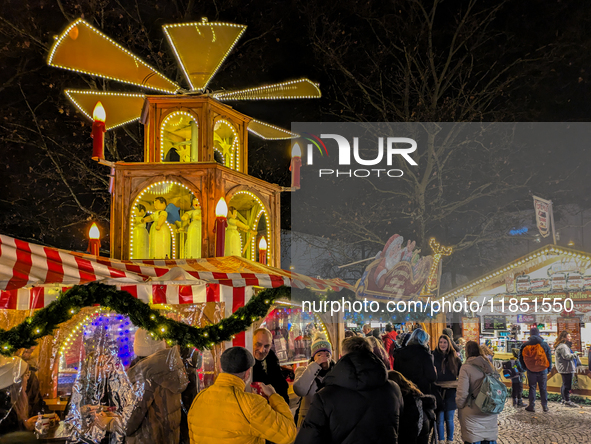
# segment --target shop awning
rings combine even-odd
[[[100,281],[128,291],[138,298],[154,303],[185,303],[206,302],[229,290],[220,290],[217,286],[239,289],[256,286],[271,288],[282,286],[338,291],[344,288],[353,289],[351,285],[339,279],[323,280],[267,266],[239,257],[229,257],[182,260],[141,260],[123,261],[37,245],[0,234],[0,308],[41,308],[56,298],[60,289],[94,281]]]

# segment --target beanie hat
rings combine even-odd
[[[19,357],[10,357],[0,356],[0,389],[3,389],[21,381],[24,374],[28,368],[28,364]]]
[[[454,336],[453,334],[453,330],[450,328],[444,328],[442,332],[442,333],[446,335],[447,335],[452,341]]]
[[[530,328],[530,335],[533,336],[539,336],[540,334],[539,329],[537,327],[534,327]]]
[[[332,347],[330,343],[327,339],[325,335],[317,332],[314,336],[311,347],[311,357],[314,358],[315,354],[321,351],[327,351],[332,354]]]
[[[244,372],[255,365],[255,360],[251,352],[243,347],[236,346],[226,349],[222,354],[220,360],[222,370],[227,373],[236,374]]]
[[[166,349],[166,343],[163,339],[158,341],[153,339],[148,331],[140,328],[136,331],[134,339],[134,352],[136,356],[145,357],[152,355],[158,351]]]

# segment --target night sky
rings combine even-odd
[[[5,166],[0,177],[0,233],[33,242],[69,249],[85,249],[85,232],[90,220],[108,221],[109,201],[104,168],[90,160],[91,143],[89,122],[75,110],[62,93],[64,88],[91,88],[135,92],[136,88],[46,66],[45,61],[54,36],[80,16],[183,86],[184,81],[162,31],[162,24],[189,21],[226,21],[248,25],[247,31],[209,86],[211,90],[242,88],[303,77],[319,82],[324,96],[320,100],[244,102],[231,105],[249,116],[289,129],[292,122],[337,121],[588,121],[591,114],[589,91],[591,5],[583,1],[524,1],[492,2],[443,1],[431,26],[435,44],[433,55],[439,73],[454,40],[454,28],[473,3],[469,25],[455,36],[467,43],[458,47],[446,76],[451,82],[436,102],[423,99],[433,97],[434,81],[416,68],[405,115],[395,111],[404,108],[399,86],[405,82],[401,48],[422,64],[428,61],[426,25],[414,2],[371,2],[339,1],[337,5],[312,1],[154,1],[4,1],[0,10],[0,137]],[[584,166],[590,162],[589,149],[565,150],[566,162],[552,161],[553,176],[570,178],[556,187],[541,178],[539,187],[551,198],[554,191],[566,202],[588,207],[589,186]],[[249,138],[249,174],[288,187],[289,143],[280,141],[267,143]],[[113,132],[118,152],[107,152],[107,160],[140,161],[143,152],[142,125],[135,123]],[[548,159],[533,155],[526,171],[545,170]],[[489,106],[474,111],[471,104],[490,90]],[[283,196],[282,227],[289,228],[289,196]],[[374,107],[370,101],[380,97],[384,104]],[[433,2],[420,2],[427,11]],[[530,195],[520,196],[526,206]]]

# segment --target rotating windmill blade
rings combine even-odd
[[[258,87],[240,90],[214,93],[212,96],[217,99],[223,101],[239,100],[290,99],[315,98],[320,98],[321,96],[319,85],[305,78],[302,79]]]
[[[319,86],[307,78],[246,89],[216,92],[210,95],[205,93],[205,89],[245,31],[246,26],[231,23],[211,22],[204,19],[200,22],[164,25],[163,30],[187,81],[192,96],[200,93],[221,101],[321,98]],[[70,24],[56,39],[48,57],[48,65],[137,86],[167,94],[182,94],[186,91],[132,53],[83,20],[79,19]],[[93,107],[99,100],[107,113],[106,130],[140,119],[145,95],[129,93],[104,92],[93,90],[65,90],[70,101],[85,115],[91,119]],[[298,137],[296,133],[253,119],[248,125],[248,130],[253,134],[268,140],[290,139]]]
[[[99,100],[105,109],[109,117],[106,123],[106,130],[112,129],[139,119],[145,96],[144,94],[123,93],[105,92],[94,90],[68,90],[64,91],[70,100],[85,116],[92,120],[93,109]]]
[[[79,19],[68,26],[64,32],[57,38],[50,51],[48,59],[48,65],[118,81],[166,93],[174,93],[179,90],[179,86],[170,80],[132,53],[83,20]]]
[[[217,22],[209,22],[205,19],[200,22],[167,25],[163,26],[164,32],[172,48],[192,91],[204,90],[244,32],[247,26]]]

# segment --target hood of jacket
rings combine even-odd
[[[373,389],[385,385],[387,378],[387,372],[381,360],[371,352],[360,351],[349,353],[341,358],[335,365],[325,379],[325,386],[337,386],[357,391],[364,391]]]
[[[543,338],[537,335],[533,335],[532,337],[531,335],[526,345],[532,345],[541,344],[544,342]]]
[[[129,370],[129,378],[134,383],[142,380],[154,383],[174,393],[181,393],[185,388],[188,382],[183,362],[177,346],[173,348],[161,350],[140,361]]]
[[[473,365],[478,367],[483,370],[490,372],[494,371],[493,370],[492,365],[491,367],[490,361],[482,356],[478,356],[476,357],[471,357],[467,359],[465,364]]]

